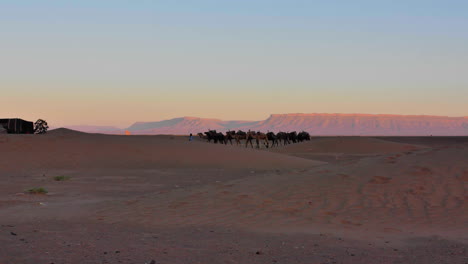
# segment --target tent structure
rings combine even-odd
[[[6,129],[9,134],[34,134],[34,126],[33,122],[23,120],[23,119],[16,118],[13,118],[9,119],[0,119],[0,128],[2,128]]]

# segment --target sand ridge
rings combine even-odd
[[[399,143],[368,137],[312,137],[311,141],[304,142],[303,144],[293,144],[280,148],[272,149],[273,152],[286,153],[328,153],[359,154],[388,153],[409,151],[413,151],[419,149],[426,148],[425,146]]]
[[[159,136],[125,136],[94,134],[88,134],[65,129],[60,129],[45,135],[19,135],[7,137],[1,141],[3,151],[0,155],[7,155],[9,159],[0,159],[0,166],[5,170],[53,168],[58,169],[70,168],[74,169],[119,168],[124,169],[133,168],[146,169],[166,167],[177,168],[195,168],[199,167],[212,168],[245,168],[268,169],[291,168],[305,168],[323,164],[323,162],[307,160],[293,157],[286,157],[274,153],[260,152],[245,148],[207,144],[195,141],[189,142],[187,137]]]

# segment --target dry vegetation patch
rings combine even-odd
[[[35,187],[37,188],[32,188],[26,191],[27,193],[32,194],[47,194],[48,192],[45,188],[41,187]]]
[[[56,176],[52,178],[56,181],[65,181],[70,179],[72,177],[68,176],[62,175],[60,176]]]

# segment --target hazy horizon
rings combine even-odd
[[[354,113],[451,116],[455,117],[468,116],[468,76],[465,72],[468,66],[468,1],[407,1],[377,2],[368,0],[348,2],[330,1],[242,1],[231,2],[207,1],[134,1],[83,1],[72,3],[47,0],[10,2],[0,0],[0,30],[2,37],[0,44],[0,85],[3,99],[0,105],[0,117],[18,117],[30,120],[45,119],[54,127],[77,125],[103,125],[123,128],[137,121],[155,121],[187,116],[233,120],[263,120],[273,113]]]

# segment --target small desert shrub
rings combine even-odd
[[[70,176],[65,176],[61,175],[63,176],[56,176],[52,178],[56,181],[62,181],[69,180],[70,178]]]
[[[48,192],[45,188],[41,187],[37,188],[34,188],[27,190],[27,193],[34,194],[47,194]]]

